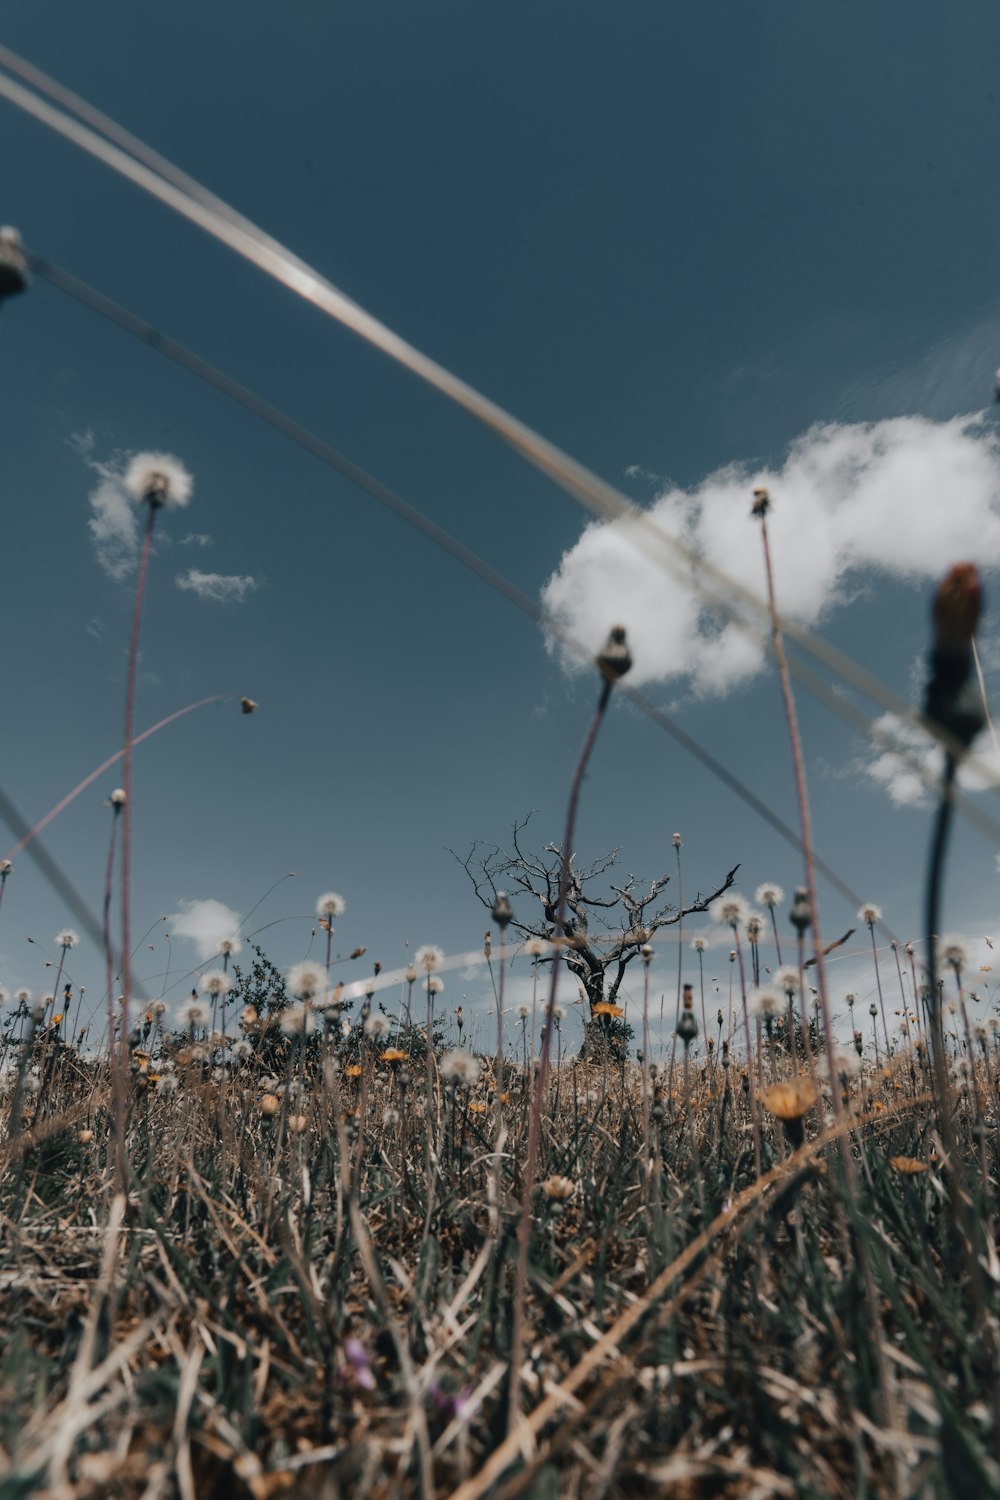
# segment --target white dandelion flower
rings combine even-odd
[[[333,891],[322,894],[316,901],[316,913],[318,917],[329,920],[340,917],[346,911],[346,904],[343,897]]]
[[[287,973],[286,982],[288,990],[299,999],[311,999],[325,991],[327,980],[326,970],[320,965],[307,960],[292,966]]]
[[[440,1065],[440,1073],[443,1080],[455,1082],[464,1086],[472,1086],[478,1080],[481,1070],[480,1060],[472,1054],[462,1049],[452,1049],[443,1058]]]
[[[528,940],[524,945],[522,951],[527,957],[539,957],[547,955],[551,949],[551,944],[545,940],[540,938],[535,937]]]
[[[232,1053],[233,1057],[239,1060],[245,1059],[251,1055],[252,1051],[252,1046],[250,1042],[242,1038],[232,1045]]]
[[[165,1095],[169,1095],[175,1092],[178,1087],[179,1081],[176,1075],[170,1072],[161,1072],[157,1086],[157,1092]]]
[[[779,885],[773,882],[765,882],[758,887],[755,893],[755,901],[764,907],[773,908],[781,905],[784,900],[785,892]]]
[[[217,950],[220,955],[230,957],[236,957],[242,950],[242,942],[238,938],[232,937],[220,939]]]
[[[280,1027],[284,1035],[288,1037],[301,1036],[309,1036],[316,1028],[316,1019],[314,1013],[304,1004],[287,1007],[283,1012],[280,1021]]]
[[[969,957],[967,946],[961,938],[950,936],[942,937],[938,946],[938,954],[939,962],[949,965],[954,968],[959,969],[967,966]]]
[[[748,939],[752,943],[757,943],[765,930],[765,918],[760,914],[755,912],[751,912],[746,921],[746,930]]]
[[[525,1005],[521,1005],[517,1007],[516,1014],[518,1019],[523,1021],[527,1020],[530,1013],[529,1008]]]
[[[705,952],[708,946],[707,940],[703,935],[699,935],[692,938],[691,947],[693,951],[700,954]]]
[[[80,941],[80,936],[74,929],[67,928],[60,931],[54,939],[55,945],[67,950],[71,949],[78,945]]]
[[[782,1015],[785,1007],[785,1000],[778,990],[767,987],[761,987],[751,992],[749,999],[751,1012],[762,1020],[771,1020]]]
[[[115,788],[110,795],[109,801],[113,808],[119,809],[125,806],[127,798],[127,794],[123,788]]]
[[[733,893],[721,897],[713,903],[709,910],[710,915],[714,921],[726,926],[737,927],[744,924],[750,914],[748,905],[740,895]]]
[[[416,950],[415,962],[427,973],[431,973],[438,968],[445,958],[444,950],[435,945],[424,945]]]
[[[26,1005],[30,1003],[33,997],[32,992],[29,988],[21,987],[15,991],[15,1000],[21,1005]]]
[[[0,877],[6,878],[12,872],[13,868],[12,862],[8,859],[0,860]]]
[[[4,987],[0,986],[0,1007],[6,1005],[10,997],[8,992]]]
[[[207,1025],[211,1018],[211,1007],[204,1001],[197,998],[191,998],[179,1007],[177,1013],[177,1020],[182,1027],[189,1029]]]
[[[834,1049],[833,1064],[834,1078],[839,1081],[855,1078],[860,1074],[862,1066],[862,1059],[854,1049]]]
[[[799,971],[791,966],[782,966],[774,973],[774,986],[786,996],[798,994],[800,989],[800,978]]]
[[[566,1008],[560,1005],[555,1005],[553,1012],[553,1016],[557,1025],[566,1018]]]
[[[443,981],[439,976],[433,976],[427,980],[427,987],[430,994],[435,995],[441,994],[445,986]]]
[[[193,487],[192,477],[182,463],[172,455],[153,452],[142,452],[135,455],[126,468],[122,481],[126,493],[137,503],[147,502],[156,507],[164,506],[174,508],[186,506],[190,499]]]
[[[235,978],[231,975],[220,970],[212,970],[204,973],[200,979],[200,986],[204,993],[217,997],[229,992],[236,984]]]
[[[871,927],[881,921],[882,917],[882,911],[880,907],[873,903],[865,903],[858,910],[858,919]]]
[[[382,1038],[389,1034],[391,1027],[391,1023],[388,1017],[379,1012],[368,1017],[364,1024],[364,1030],[366,1035],[372,1038]]]

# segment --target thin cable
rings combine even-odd
[[[9,50],[3,48],[0,61],[114,138],[108,140],[0,72],[0,95],[195,224],[396,361],[487,426],[590,511],[605,520],[630,520],[657,551],[661,564],[744,629],[750,628],[736,604],[766,625],[769,619],[766,602],[667,531],[618,491],[504,409],[392,331],[280,243],[106,117]],[[887,711],[926,731],[905,700],[844,654],[802,626],[782,620],[786,636]],[[989,787],[996,780],[984,765],[975,766]],[[930,732],[950,749],[948,739],[937,727]]]
[[[308,429],[227,374],[85,282],[32,251],[25,251],[32,272],[205,382],[342,475],[441,548],[544,629],[549,630],[584,661],[591,653],[530,597],[450,533]],[[639,690],[622,683],[619,691],[741,799],[798,852],[803,851],[798,834],[735,775]],[[808,691],[872,739],[870,720],[795,657],[789,663]],[[1000,842],[1000,827],[963,794],[957,795],[956,805],[983,831]],[[840,894],[858,907],[862,900],[821,856],[816,856],[817,867]],[[898,752],[931,790],[938,788],[938,779],[901,744]]]
[[[104,937],[102,923],[41,841],[37,836],[27,847],[30,856],[48,882],[72,912],[99,949],[103,949]],[[14,834],[23,841],[31,831],[31,826],[7,793],[0,786],[0,816]],[[136,990],[144,1000],[145,994],[137,984]]]

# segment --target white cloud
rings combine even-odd
[[[219,940],[236,935],[242,917],[219,900],[211,899],[182,899],[178,901],[179,910],[167,918],[168,930],[172,937],[184,937],[195,945],[200,960],[205,961],[217,954]]]
[[[984,569],[1000,564],[1000,438],[980,414],[939,422],[915,416],[855,425],[830,424],[813,427],[793,444],[782,467],[771,470],[736,464],[711,474],[693,492],[672,488],[659,495],[647,512],[664,530],[681,537],[709,561],[763,598],[766,580],[757,526],[749,517],[752,487],[766,484],[774,504],[768,522],[780,608],[810,627],[848,596],[849,580],[862,571],[879,571],[901,578],[936,578],[949,563],[973,556]],[[736,626],[703,609],[695,593],[659,564],[633,522],[591,523],[543,589],[543,605],[559,625],[596,653],[613,623],[626,625],[634,657],[633,684],[688,677],[699,694],[723,693],[756,674],[765,662],[762,647]],[[568,652],[563,654],[568,669],[579,664]]]
[[[199,598],[222,603],[240,603],[258,587],[258,580],[250,575],[224,575],[217,573],[207,573],[192,567],[186,573],[178,575],[175,580],[178,588],[194,592]]]
[[[134,568],[138,554],[139,533],[137,511],[123,488],[121,467],[113,463],[101,463],[88,458],[88,465],[99,475],[99,482],[89,495],[91,516],[88,524],[100,566],[115,581],[123,581]]]
[[[925,775],[939,777],[942,771],[941,752],[931,736],[887,712],[873,723],[874,755],[863,766],[864,774],[887,792],[892,802],[898,806],[927,806],[933,796],[920,773],[922,768]],[[972,769],[969,764],[960,765],[957,784],[967,792],[982,791],[1000,780],[1000,755],[989,736],[980,736],[973,748],[979,770]]]
[[[192,546],[200,548],[205,548],[213,545],[213,536],[203,533],[189,533],[178,541],[178,546]]]

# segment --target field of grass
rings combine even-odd
[[[5,1109],[21,1112],[5,1148],[0,1272],[6,1302],[0,1358],[0,1496],[436,1496],[989,1495],[1000,1489],[996,1449],[996,1031],[964,1027],[961,983],[946,1101],[937,1104],[916,998],[892,1057],[840,1053],[832,1089],[815,1025],[790,1048],[784,1016],[759,1028],[752,1068],[738,1048],[679,1042],[658,1066],[636,1062],[607,1015],[589,1023],[587,1057],[562,1056],[533,1091],[537,1062],[473,1055],[450,1025],[421,1019],[430,972],[409,985],[413,1016],[380,1007],[301,1006],[259,953],[214,1019],[196,1012],[183,1032],[153,1005],[111,1062],[64,1039],[65,1025],[12,1006],[6,1023]],[[522,1216],[533,1102],[538,1098],[537,1154]]]

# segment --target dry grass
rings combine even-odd
[[[996,1105],[992,1056],[960,1057],[953,1106],[960,1154],[953,1168],[973,1209],[988,1306],[976,1308],[953,1218],[929,1082],[919,1056],[867,1070],[846,1089],[849,1186],[825,1097],[805,1117],[805,1142],[792,1154],[786,1127],[763,1111],[762,1176],[754,1176],[750,1096],[739,1068],[692,1063],[687,1103],[679,1070],[650,1079],[610,1052],[564,1065],[549,1077],[529,1254],[522,1423],[507,1433],[508,1360],[529,1086],[522,1066],[504,1069],[497,1164],[496,1089],[487,1064],[473,1087],[444,1083],[419,1027],[392,1035],[408,1062],[381,1062],[386,1043],[336,1029],[288,1040],[276,1024],[284,1002],[263,960],[243,977],[235,1013],[254,1000],[260,1016],[237,1031],[251,1047],[219,1077],[222,1042],[159,1035],[155,1019],[133,1049],[127,1115],[128,1196],[115,1193],[112,1087],[107,1065],[43,1033],[31,1045],[39,1086],[27,1102],[23,1133],[6,1147],[0,1275],[9,1310],[2,1338],[0,1495],[131,1496],[495,1496],[989,1494],[1000,1487],[994,1454]],[[788,1055],[778,1047],[774,1072],[789,1076]]]

